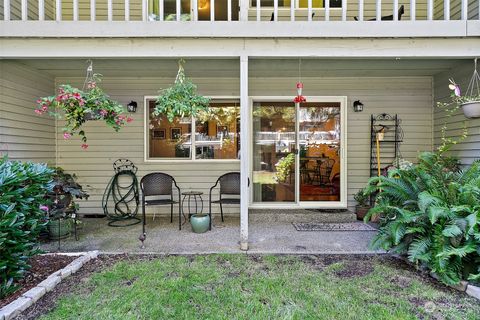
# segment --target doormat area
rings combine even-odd
[[[292,223],[297,231],[376,231],[378,230],[371,226],[370,225],[359,222],[355,223]]]

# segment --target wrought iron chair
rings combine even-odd
[[[181,230],[181,203],[180,199],[181,195],[181,191],[173,177],[165,173],[155,172],[146,175],[141,179],[140,184],[142,192],[142,203],[143,225],[144,227],[146,223],[145,214],[145,206],[166,205],[170,205],[171,209],[171,223],[173,223],[173,205],[179,203],[179,230]],[[178,191],[178,201],[174,200],[174,194],[173,196],[174,186]],[[154,199],[146,200],[146,197],[155,197]]]
[[[214,186],[210,187],[209,199],[209,203],[210,229],[211,231],[212,215],[212,204],[214,203],[220,205],[221,216],[222,222],[224,221],[223,210],[223,204],[240,204],[240,198],[235,198],[231,196],[240,196],[240,172],[230,172],[225,174],[224,174],[218,178]],[[219,200],[212,201],[212,190],[220,184],[219,196]],[[231,197],[222,198],[223,194]]]
[[[314,179],[318,185],[324,186],[330,184],[330,177],[335,161],[334,159],[327,159],[325,160],[317,160],[317,164],[315,168]]]

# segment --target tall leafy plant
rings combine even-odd
[[[155,117],[165,115],[169,122],[173,122],[176,117],[188,117],[195,116],[200,113],[208,113],[209,108],[210,99],[197,93],[197,87],[190,79],[186,77],[183,65],[185,61],[181,60],[178,62],[179,67],[175,82],[172,86],[164,90],[162,90],[156,100],[156,104],[152,114]]]
[[[36,248],[38,235],[44,223],[45,211],[47,207],[45,201],[45,194],[50,191],[52,187],[51,182],[53,171],[43,164],[26,163],[10,161],[5,157],[0,160],[0,299],[16,290],[16,282],[23,277],[29,266],[28,259],[39,252]]]
[[[475,162],[467,169],[461,170],[456,161],[440,152],[424,153],[419,156],[419,163],[411,168],[390,170],[387,177],[375,177],[370,179],[366,194],[378,193],[375,207],[371,209],[365,219],[366,221],[375,215],[382,214],[379,231],[372,243],[372,248],[388,250],[407,255],[410,261],[424,265],[436,273],[445,284],[456,284],[463,278],[475,281],[480,280],[480,161]]]

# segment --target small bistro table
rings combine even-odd
[[[183,224],[185,224],[187,220],[186,216],[185,215],[185,201],[187,201],[188,209],[188,221],[193,214],[203,213],[203,207],[204,209],[202,194],[203,196],[203,192],[197,191],[188,191],[186,192],[182,192],[183,199],[182,200],[182,213],[184,217],[185,221]],[[191,199],[193,196],[193,202],[195,202],[195,212],[192,212]],[[198,206],[200,202],[200,211],[198,211]]]

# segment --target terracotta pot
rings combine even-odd
[[[461,105],[464,113],[465,117],[470,118],[479,118],[480,116],[480,101],[473,101],[471,102],[465,103]]]
[[[356,211],[357,219],[363,221],[364,218],[370,209],[372,207],[368,206],[362,206],[358,205],[355,207]]]

